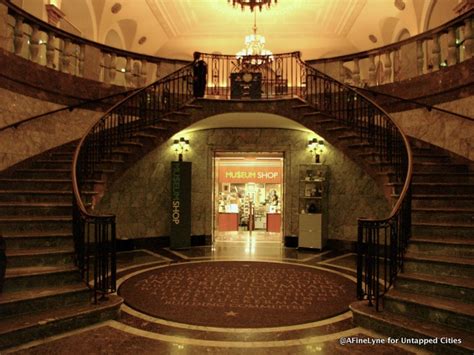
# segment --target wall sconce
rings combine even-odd
[[[185,137],[180,137],[182,138],[176,139],[173,142],[173,147],[174,151],[178,154],[178,159],[179,161],[183,161],[183,157],[184,153],[189,151],[190,143],[189,145],[189,140],[184,138]]]
[[[324,141],[322,140],[318,140],[317,138],[313,138],[308,141],[308,149],[313,156],[314,154],[315,159],[315,163],[321,163],[321,161],[320,157],[323,152],[324,146]]]

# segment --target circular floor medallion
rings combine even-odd
[[[121,285],[119,292],[127,305],[143,313],[159,318],[187,324],[218,327],[243,328],[276,327],[308,323],[328,318],[347,311],[350,303],[355,300],[355,284],[347,278],[331,272],[309,267],[286,263],[231,261],[218,261],[175,264],[143,272],[128,279]]]

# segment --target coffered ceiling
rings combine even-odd
[[[191,59],[193,51],[214,52],[232,55],[243,47],[244,36],[251,33],[254,19],[253,13],[235,8],[225,0],[55,0],[66,14],[66,19],[76,27],[84,37],[124,49],[171,58]],[[397,41],[401,33],[414,35],[455,17],[453,9],[460,0],[278,0],[278,4],[256,13],[258,32],[266,37],[266,47],[275,53],[301,50],[303,58],[310,59],[345,54],[369,49]],[[23,7],[37,13],[41,17],[46,18],[45,12],[34,8],[33,3],[43,2],[47,3],[51,0],[22,0]]]

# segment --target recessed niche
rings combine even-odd
[[[145,36],[141,36],[143,37],[139,38],[138,43],[140,45],[144,44],[147,40],[147,37]]]
[[[376,36],[372,34],[368,36],[368,37],[371,42],[376,43],[378,40]]]

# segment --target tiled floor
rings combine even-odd
[[[359,343],[371,340],[378,341],[385,338],[361,328],[352,326],[350,310],[333,317],[315,322],[282,327],[260,328],[223,328],[192,325],[151,317],[123,304],[121,319],[102,323],[95,326],[28,344],[8,351],[17,354],[257,354],[395,354],[419,354],[428,353],[416,348],[406,346],[383,344],[372,345]],[[138,250],[120,253],[118,257],[118,273],[119,283],[131,276],[153,268],[176,262],[188,262],[208,260],[241,260],[289,262],[324,269],[354,280],[355,270],[355,258],[353,254],[330,251],[323,252],[283,248],[280,243],[260,243],[250,239],[242,242],[217,242],[211,247],[196,247],[186,250],[174,251],[169,249],[152,252],[145,250]],[[358,344],[340,345],[345,339],[350,339]]]

